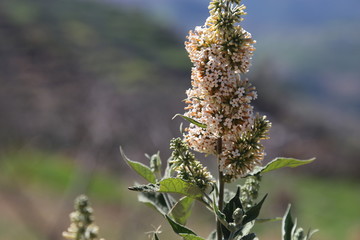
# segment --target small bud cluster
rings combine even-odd
[[[254,175],[256,176],[251,176],[247,177],[245,182],[243,186],[241,186],[241,197],[240,197],[243,208],[247,211],[249,209],[254,206],[255,202],[258,197],[260,186],[261,176],[259,175]]]
[[[75,201],[75,211],[70,214],[71,225],[66,232],[63,232],[63,238],[71,240],[105,240],[98,238],[98,233],[99,229],[97,225],[94,224],[93,211],[89,204],[88,198],[84,195],[80,195]]]
[[[237,24],[243,20],[245,6],[240,4],[240,0],[214,0],[209,4],[210,15],[203,27],[196,27],[195,31],[190,31],[187,42],[185,43],[190,59],[194,65],[192,69],[192,88],[187,91],[187,104],[185,116],[207,126],[203,128],[191,123],[184,136],[185,140],[190,147],[196,151],[209,154],[217,154],[216,147],[218,139],[222,139],[222,152],[219,165],[221,171],[231,180],[241,176],[261,161],[262,153],[258,152],[251,159],[244,161],[242,150],[238,143],[242,138],[248,138],[248,132],[254,132],[254,116],[251,101],[256,99],[257,95],[254,87],[240,75],[248,72],[251,58],[255,49],[252,45],[255,43],[250,34]]]
[[[170,149],[173,150],[171,157],[171,163],[174,170],[178,173],[178,177],[182,179],[196,184],[200,188],[204,190],[213,182],[213,177],[209,172],[206,167],[205,167],[197,160],[196,160],[194,155],[189,149],[186,143],[182,139],[178,138],[175,138],[170,141]]]

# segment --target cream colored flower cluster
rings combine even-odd
[[[98,237],[99,227],[94,223],[93,210],[86,195],[81,195],[76,198],[75,203],[75,211],[70,214],[70,218],[71,222],[70,226],[67,231],[63,232],[63,238],[70,240],[106,240]]]
[[[222,144],[222,150],[220,156],[220,169],[225,175],[234,176],[243,174],[259,162],[245,163],[243,171],[236,167],[233,160],[240,157],[238,141],[244,133],[250,130],[254,122],[253,108],[250,102],[257,97],[255,89],[241,74],[248,72],[254,49],[253,45],[255,41],[251,38],[251,34],[235,23],[242,20],[239,16],[244,15],[243,7],[232,1],[222,0],[215,0],[210,3],[210,16],[203,27],[196,27],[194,31],[189,32],[188,40],[185,44],[193,65],[192,72],[192,87],[186,91],[187,99],[186,116],[206,125],[206,129],[191,123],[184,136],[186,141],[193,150],[209,154],[217,154],[216,146],[220,137]]]

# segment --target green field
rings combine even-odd
[[[162,224],[164,233],[159,236],[163,239],[170,239],[174,237],[160,216],[156,213],[136,201],[136,194],[127,190],[127,186],[134,180],[140,180],[105,171],[100,164],[91,173],[73,160],[58,154],[42,152],[29,149],[15,152],[11,151],[1,154],[0,164],[0,209],[2,213],[0,219],[0,239],[14,240],[23,239],[60,239],[61,233],[68,226],[68,214],[72,209],[71,203],[74,197],[81,193],[87,193],[90,197],[95,209],[96,220],[101,229],[102,235],[107,239],[146,239],[145,232],[150,231]],[[281,216],[285,210],[289,201],[293,204],[294,214],[298,219],[299,225],[305,229],[312,228],[320,229],[313,239],[322,240],[358,240],[360,236],[360,209],[357,205],[360,201],[360,184],[351,180],[337,179],[325,179],[309,176],[294,175],[280,169],[279,173],[263,176],[262,194],[266,192],[270,193],[268,200],[264,205],[261,217],[265,218],[270,217]],[[212,228],[211,223],[214,217],[202,210],[198,210],[188,225],[205,237]],[[280,222],[259,224],[260,239],[280,239]],[[36,225],[29,220],[37,220]]]

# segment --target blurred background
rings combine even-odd
[[[120,144],[129,158],[147,163],[144,153],[153,154],[159,150],[164,161],[169,157],[169,139],[179,136],[180,119],[170,120],[177,113],[183,113],[185,90],[190,87],[190,64],[184,46],[185,36],[190,29],[203,24],[208,14],[208,0],[107,0],[0,0],[0,239],[13,240],[26,239],[58,240],[69,224],[68,214],[72,211],[72,201],[78,194],[85,193],[89,195],[95,209],[95,218],[105,239],[147,239],[146,233],[162,225],[160,239],[176,239],[160,215],[136,201],[136,193],[127,190],[127,186],[143,181],[135,176],[120,158],[119,149]],[[303,228],[320,228],[314,239],[321,240],[360,239],[360,48],[360,2],[356,0],[333,1],[287,0],[244,0],[248,14],[243,24],[257,41],[252,68],[248,76],[257,88],[259,97],[255,103],[257,111],[267,115],[273,124],[270,141],[266,142],[267,152],[266,162],[277,156],[304,158],[318,157],[314,164],[294,170],[284,170],[263,177],[262,193],[271,192],[261,217],[282,216],[289,202],[293,203],[294,213]],[[204,237],[213,230],[213,216],[199,208],[188,225]],[[260,239],[281,239],[280,222],[274,222],[259,227]],[[209,159],[204,163],[214,168],[214,162]]]

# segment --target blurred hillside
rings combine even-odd
[[[145,162],[144,153],[153,153],[160,149],[162,158],[167,159],[169,139],[179,134],[180,119],[171,120],[172,116],[183,111],[185,91],[190,85],[190,64],[183,46],[185,31],[203,23],[207,14],[207,0],[156,0],[150,1],[126,0],[91,1],[85,0],[0,0],[0,213],[0,239],[61,239],[61,232],[69,223],[67,214],[71,211],[73,197],[80,192],[87,192],[95,203],[95,216],[106,239],[145,239],[144,231],[151,230],[149,222],[161,222],[161,218],[137,203],[135,194],[130,194],[124,189],[136,179],[128,177],[128,168],[120,159],[118,148],[120,144],[131,159]],[[318,157],[315,163],[295,171],[307,175],[270,177],[264,183],[264,190],[276,186],[269,200],[277,204],[265,216],[279,216],[284,212],[288,198],[298,207],[299,220],[303,219],[305,227],[321,228],[318,240],[359,239],[359,210],[355,206],[359,202],[360,116],[360,70],[358,66],[360,58],[360,42],[358,4],[355,0],[346,0],[340,5],[326,2],[292,1],[278,0],[271,2],[261,0],[247,2],[249,15],[244,23],[258,41],[254,62],[249,78],[257,86],[259,98],[255,103],[258,110],[268,115],[272,122],[271,141],[267,142],[267,161],[276,156],[304,158]],[[211,230],[213,217],[196,213],[204,224],[198,227],[204,236]],[[281,227],[270,225],[271,229],[261,233],[269,239],[279,239]],[[173,239],[167,235],[161,239]]]
[[[138,145],[149,151],[157,148],[156,145],[164,145],[161,134],[170,139],[169,127],[172,123],[171,118],[181,107],[182,91],[173,92],[175,87],[184,90],[186,85],[181,83],[188,74],[189,65],[186,59],[182,41],[176,38],[166,29],[150,21],[141,14],[90,2],[74,1],[51,2],[47,1],[2,1],[0,6],[1,42],[0,46],[2,67],[0,73],[1,88],[0,123],[1,127],[0,136],[2,147],[23,146],[29,145],[36,147],[71,152],[89,152],[94,155],[99,154],[107,158],[110,154],[114,163],[120,143],[125,147]],[[162,101],[164,99],[177,98],[173,101]]]
[[[159,150],[168,154],[168,139],[178,135],[179,120],[172,121],[171,116],[182,111],[185,88],[189,87],[190,64],[182,45],[185,37],[169,27],[167,21],[151,20],[150,13],[144,14],[142,10],[119,5],[109,5],[88,1],[44,1],[13,0],[0,2],[1,65],[0,78],[1,84],[0,93],[0,137],[2,149],[29,146],[93,158],[113,166],[122,167],[118,162],[118,146],[122,145],[134,158],[142,158],[143,151],[150,153]],[[269,115],[274,124],[271,142],[268,147],[269,158],[280,155],[304,158],[317,156],[319,162],[307,170],[325,175],[332,174],[358,176],[360,154],[358,137],[360,133],[359,122],[359,71],[354,60],[348,57],[349,51],[357,58],[360,41],[355,41],[360,35],[353,33],[352,38],[346,38],[354,45],[342,44],[348,51],[334,47],[345,36],[339,35],[319,43],[328,36],[317,33],[315,42],[308,42],[304,34],[305,28],[296,28],[287,36],[280,36],[285,42],[278,47],[289,50],[273,54],[274,34],[260,40],[259,49],[255,57],[255,63],[250,77],[259,89],[258,109]],[[347,63],[341,62],[337,65],[336,59],[347,59]],[[258,13],[252,13],[251,19],[255,19]],[[333,65],[324,66],[330,61],[334,61]],[[182,10],[188,2],[183,0],[183,6]],[[200,2],[194,4],[194,11]]]

